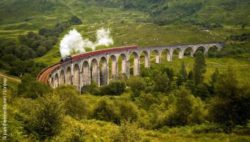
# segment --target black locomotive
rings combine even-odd
[[[60,62],[65,62],[73,60],[72,59],[72,57],[70,56],[66,56],[62,58],[61,58]]]

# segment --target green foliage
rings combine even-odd
[[[209,90],[210,94],[213,94],[214,96],[215,92],[215,85],[219,79],[219,74],[220,76],[219,71],[217,68],[211,76]]]
[[[63,104],[62,103],[57,96],[50,94],[50,96],[42,97],[44,98],[39,98],[39,105],[35,112],[31,115],[29,119],[26,127],[25,127],[28,132],[31,133],[36,136],[41,140],[46,140],[44,139],[50,138],[56,135],[60,132],[64,114],[63,108]]]
[[[100,88],[100,93],[103,95],[120,95],[125,91],[126,87],[126,85],[124,81],[123,81],[115,80],[117,81],[112,81],[107,85]]]
[[[108,100],[103,100],[105,99],[98,101],[98,104],[93,111],[92,117],[95,119],[105,121],[113,122],[117,124],[119,124],[120,123],[119,114],[118,110],[114,109],[117,107],[113,104],[114,103]]]
[[[195,85],[197,85],[203,82],[204,76],[205,71],[206,73],[206,64],[204,54],[202,52],[198,52],[195,57],[195,61],[193,69],[193,76]]]
[[[60,97],[60,99],[63,103],[64,101],[65,114],[67,114],[77,119],[80,119],[87,118],[90,112],[88,111],[90,111],[86,102],[81,98],[80,94],[76,91],[75,87],[61,87],[56,90],[56,95],[57,93]]]
[[[229,68],[227,72],[223,75],[219,75],[219,79],[216,83],[215,88],[215,92],[217,96],[212,99],[211,102],[212,103],[210,109],[210,116],[214,122],[224,125],[224,128],[225,132],[232,132],[232,129],[237,125],[246,125],[250,117],[249,109],[250,107],[249,103],[250,99],[249,88],[247,87],[240,87],[234,73],[232,69]]]
[[[243,33],[239,35],[232,35],[228,38],[234,41],[242,41],[240,42],[246,41],[250,41],[250,33]]]
[[[82,24],[81,18],[80,20],[77,16],[72,16],[70,20],[68,21],[73,25],[78,25]]]
[[[139,135],[138,129],[135,124],[127,123],[129,122],[124,121],[121,125],[121,127],[119,129],[118,133],[117,133],[112,137],[113,141],[114,142],[137,142],[141,140],[140,133]]]
[[[82,87],[81,92],[84,93],[89,93],[93,95],[100,95],[100,89],[95,82],[93,82],[89,85],[85,86]]]
[[[22,83],[18,85],[18,93],[17,95],[19,96],[35,99],[39,97],[41,97],[50,92],[51,92],[51,91],[50,87],[46,85],[36,81],[31,75],[27,74],[22,77]]]
[[[136,77],[132,77],[128,79],[128,83],[127,83],[128,85],[131,89],[133,93],[133,95],[132,93],[133,97],[138,97],[140,95],[141,91],[143,91],[145,89],[145,85],[146,85],[144,80],[142,78]]]
[[[139,114],[137,106],[133,103],[129,101],[118,101],[120,102],[116,102],[116,106],[120,107],[119,108],[119,114],[121,121],[134,122],[136,122],[139,116],[137,115]]]
[[[177,85],[179,86],[183,84],[183,83],[187,81],[188,77],[188,76],[184,62],[183,62],[181,66],[181,68],[179,72],[179,75],[177,77]]]
[[[180,90],[176,92],[175,97],[176,95],[176,101],[174,104],[174,111],[168,115],[166,117],[165,123],[169,126],[183,126],[188,124],[197,123],[195,124],[200,123],[204,121],[204,107],[203,103],[200,99],[195,97],[187,90],[183,88],[180,89]]]
[[[167,75],[168,74],[163,73],[159,74],[161,73],[157,74],[156,75],[154,79],[155,85],[154,83],[155,87],[154,85],[154,91],[159,92],[166,92],[170,91],[171,87],[171,83]]]

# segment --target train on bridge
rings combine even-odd
[[[119,74],[127,75],[127,77],[140,75],[140,60],[143,58],[144,67],[149,69],[151,60],[150,59],[150,55],[154,53],[155,55],[155,63],[161,63],[162,53],[165,52],[167,53],[165,58],[169,61],[173,60],[174,51],[178,51],[178,59],[183,59],[185,51],[190,50],[190,56],[192,57],[198,49],[202,48],[204,50],[204,54],[207,54],[210,49],[214,47],[218,50],[222,49],[224,45],[223,43],[210,43],[206,44],[181,45],[170,46],[154,47],[148,47],[140,48],[134,45],[133,46],[129,46],[99,50],[85,53],[73,56],[67,56],[61,59],[61,61],[57,63],[42,70],[37,76],[37,80],[49,85],[53,88],[56,88],[63,85],[74,85],[79,91],[84,86],[88,85],[94,82],[100,86],[103,85],[109,84],[110,80],[117,78]],[[133,62],[131,65],[131,58],[133,55]],[[117,61],[121,58],[121,62]],[[119,66],[121,68],[119,71]]]

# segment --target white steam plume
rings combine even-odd
[[[62,57],[68,56],[75,53],[84,53],[86,48],[90,48],[94,51],[95,50],[97,46],[108,46],[113,44],[114,43],[112,38],[110,35],[110,30],[108,29],[100,28],[102,29],[98,29],[96,33],[96,37],[97,41],[95,42],[93,42],[88,39],[84,39],[79,32],[78,32],[74,29],[72,30],[66,35],[64,37],[61,41],[60,46],[60,52]]]
[[[110,31],[111,30],[102,28],[98,30],[97,31],[96,36],[97,40],[93,49],[94,51],[96,47],[96,46],[100,46],[102,45],[106,46],[113,45],[113,43],[114,43],[112,38],[110,36]]]
[[[70,55],[72,54],[70,53],[76,52],[81,53],[85,52],[85,49],[83,48],[84,44],[85,44],[83,39],[80,33],[78,32],[74,29],[72,30],[67,34],[64,37],[61,41],[60,46],[60,52],[62,57],[64,57]]]

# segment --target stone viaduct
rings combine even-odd
[[[184,58],[184,55],[190,55],[192,58],[197,50],[202,49],[205,55],[212,47],[220,51],[223,47],[223,43],[210,43],[208,44],[184,45],[171,46],[159,47],[150,47],[140,48],[136,46],[132,46],[116,48],[109,49],[99,50],[78,55],[74,56],[69,60],[64,61],[51,66],[41,71],[37,78],[40,81],[49,84],[52,88],[56,88],[63,85],[74,85],[79,91],[84,86],[91,84],[91,82],[95,82],[99,86],[108,84],[112,79],[117,79],[120,74],[125,75],[127,78],[131,75],[135,76],[140,75],[140,66],[144,66],[144,67],[149,69],[152,58],[157,64],[161,63],[161,59],[165,59],[168,61],[172,61],[175,54],[180,59]]]

